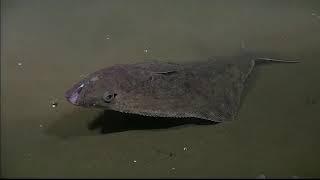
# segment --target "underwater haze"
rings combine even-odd
[[[1,0],[1,177],[12,178],[194,178],[277,178],[320,177],[320,82],[320,0],[281,0],[201,0],[71,0],[65,1],[43,0]],[[191,123],[184,119],[173,119],[144,117],[75,106],[68,102],[64,96],[66,91],[75,83],[96,70],[118,64],[126,64],[156,60],[180,63],[205,60],[210,57],[236,54],[242,51],[244,47],[257,52],[265,52],[289,59],[298,59],[301,63],[289,64],[270,64],[258,67],[256,76],[252,79],[241,105],[237,119],[217,124]]]

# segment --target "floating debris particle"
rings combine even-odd
[[[52,105],[53,108],[57,107],[58,103],[57,105],[57,102],[53,102]]]
[[[18,66],[22,66],[22,63],[20,62],[17,63]]]
[[[144,52],[147,53],[148,53],[148,49],[145,49]]]
[[[42,128],[43,126],[44,125],[40,124],[39,127]]]
[[[189,149],[186,147],[184,147],[183,150],[186,151]]]
[[[107,41],[108,40],[110,39],[110,35],[107,34],[106,37]]]
[[[319,15],[315,13],[311,13],[311,15],[316,17],[316,18],[320,19],[320,15]]]
[[[84,78],[88,76],[88,74],[80,74],[79,78],[80,76],[80,78]]]
[[[138,161],[134,160],[132,161],[135,163]]]
[[[58,101],[59,100],[55,99],[50,101],[50,105],[52,108],[56,108],[58,105]]]
[[[173,168],[172,166],[171,170],[175,170],[174,166]]]

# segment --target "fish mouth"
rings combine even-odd
[[[65,97],[67,100],[69,102],[74,105],[80,106],[78,105],[80,105],[79,101],[80,97],[80,93],[84,86],[84,84],[81,84],[81,85],[75,88],[73,88],[69,90],[65,93]]]
[[[77,101],[79,97],[79,93],[75,92],[74,94],[73,92],[71,96],[66,96],[66,98],[68,101],[69,102],[74,105],[79,105],[78,101]]]

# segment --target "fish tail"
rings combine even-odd
[[[285,63],[298,63],[301,61],[297,60],[287,60],[280,58],[282,59],[274,58],[269,58],[272,56],[266,56],[267,54],[271,54],[269,53],[258,53],[254,51],[248,49],[244,41],[242,41],[241,44],[241,53],[246,56],[250,57],[250,59],[251,59],[258,63],[266,63],[270,62]]]
[[[270,58],[259,57],[255,58],[255,60],[267,62],[272,62],[287,63],[300,63],[300,61],[298,60],[290,60],[276,59]]]

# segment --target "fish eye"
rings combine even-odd
[[[103,96],[103,100],[107,103],[109,103],[115,98],[117,94],[114,94],[109,92],[105,92]]]

